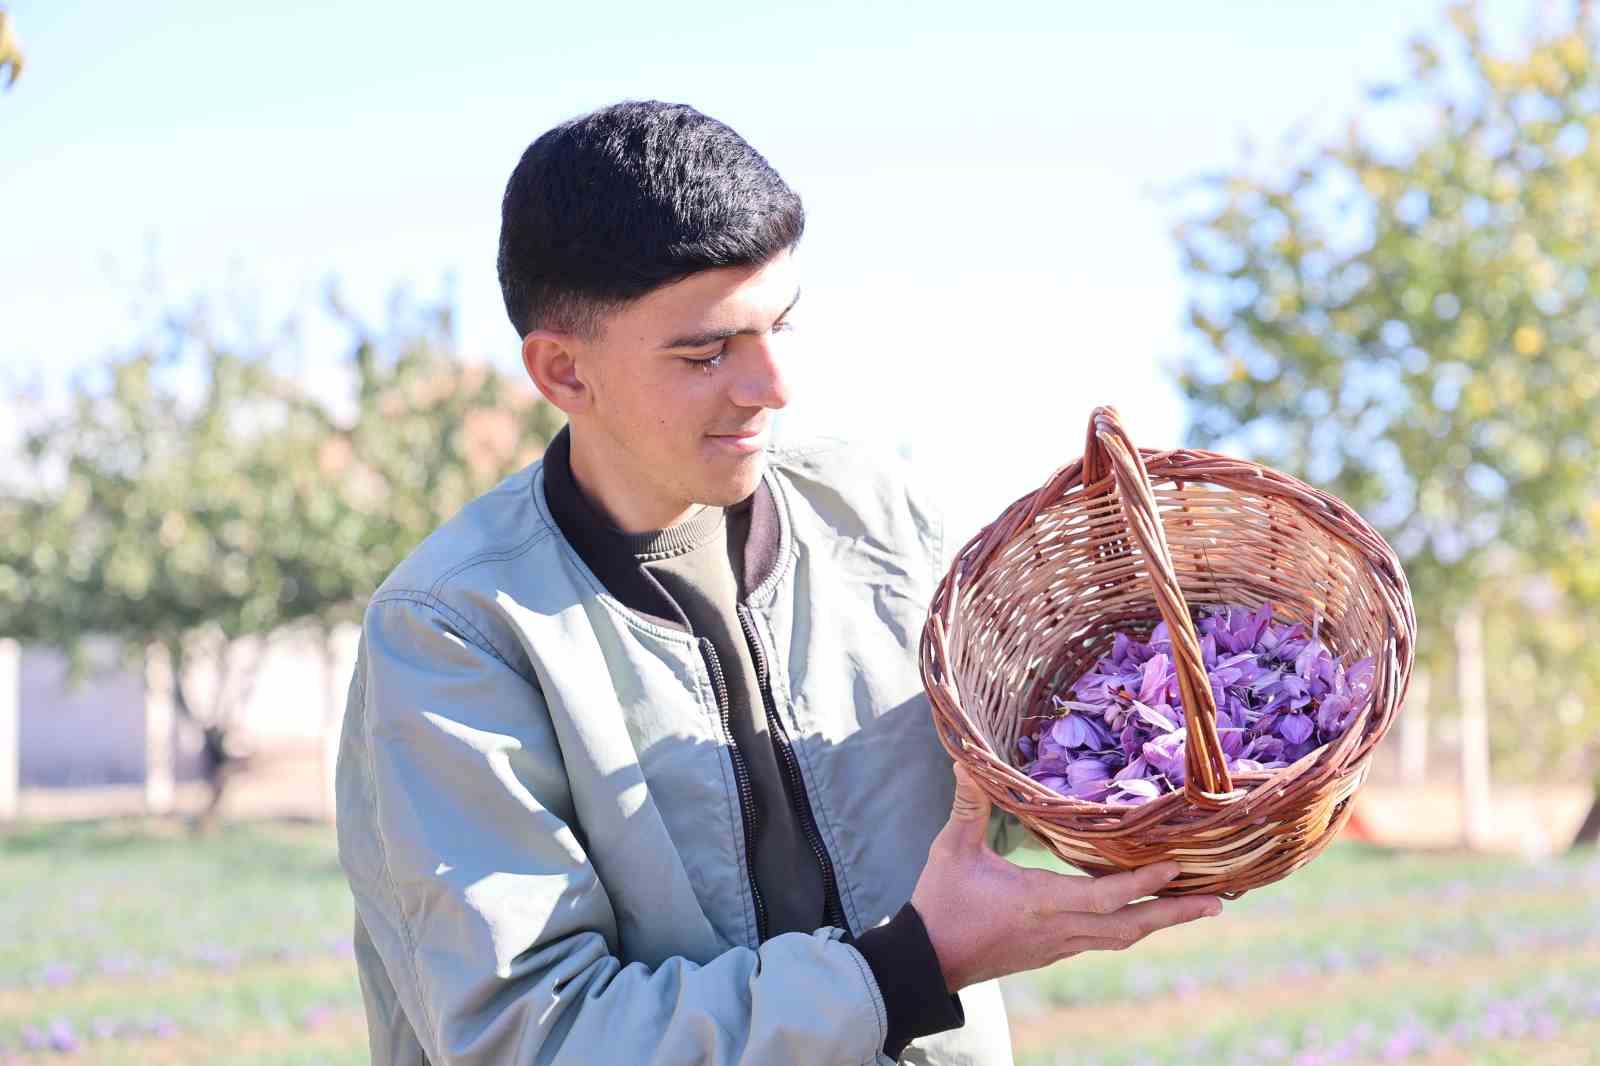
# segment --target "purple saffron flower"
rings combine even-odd
[[[1375,670],[1375,660],[1370,655],[1360,660],[1346,671],[1345,682],[1347,690],[1353,697],[1365,696],[1374,678]]]
[[[1179,723],[1177,717],[1172,709],[1164,703],[1156,706],[1151,706],[1136,700],[1133,705],[1136,716],[1150,727],[1160,731],[1169,731],[1179,728]]]
[[[1251,610],[1223,605],[1209,609],[1195,619],[1201,651],[1216,708],[1220,743],[1231,770],[1256,775],[1283,767],[1341,735],[1357,715],[1375,670],[1370,657],[1346,670],[1319,639],[1320,617],[1310,627],[1273,621],[1270,602]],[[1164,622],[1154,626],[1144,641],[1128,633],[1113,634],[1112,648],[1067,689],[1074,698],[1050,697],[1059,717],[1044,723],[1036,734],[1017,742],[1027,774],[1066,794],[1111,803],[1140,803],[1183,785],[1184,717],[1171,651],[1170,633]]]
[[[1163,734],[1147,742],[1143,748],[1143,754],[1150,766],[1164,775],[1176,785],[1182,785],[1185,781],[1185,761],[1186,729],[1179,729],[1172,732]]]
[[[1271,621],[1272,607],[1270,601],[1264,601],[1258,608],[1255,613],[1247,618],[1242,626],[1245,637],[1240,649],[1253,647],[1259,641]]]
[[[58,987],[69,983],[77,978],[77,969],[68,963],[55,962],[46,965],[39,971],[37,979],[39,983],[48,987]]]
[[[1143,668],[1138,696],[1139,701],[1148,704],[1164,703],[1167,699],[1175,673],[1167,655],[1158,653],[1146,662]]]
[[[1112,783],[1106,779],[1093,779],[1074,784],[1069,782],[1066,793],[1075,798],[1101,803],[1112,789]]]
[[[1067,764],[1071,761],[1064,753],[1056,753],[1047,755],[1041,755],[1028,769],[1028,773],[1037,779],[1043,775],[1058,776],[1065,776]]]
[[[1244,757],[1260,760],[1264,763],[1282,759],[1284,752],[1284,741],[1278,737],[1267,735],[1259,735],[1245,749]]]
[[[1136,805],[1145,803],[1159,796],[1160,790],[1155,782],[1140,777],[1131,777],[1117,782],[1117,788],[1107,798],[1105,802],[1112,804],[1129,804]]]
[[[1132,760],[1114,775],[1114,781],[1119,782],[1132,778],[1143,778],[1149,771],[1149,765],[1144,756],[1140,755]]]
[[[1070,713],[1052,724],[1051,731],[1052,739],[1064,749],[1077,749],[1093,747],[1096,738],[1095,732],[1085,715]]]
[[[1131,760],[1141,751],[1146,738],[1136,723],[1131,722],[1123,728],[1119,739],[1123,758]]]
[[[307,1028],[318,1028],[323,1026],[333,1019],[333,1009],[325,1005],[316,1005],[307,1010],[302,1017],[302,1024]]]
[[[1331,736],[1343,731],[1353,707],[1349,697],[1341,694],[1334,694],[1326,697],[1317,709],[1316,722],[1318,727]]]
[[[1314,727],[1312,720],[1308,716],[1301,714],[1289,714],[1281,718],[1278,723],[1278,733],[1293,744],[1299,744],[1305,742],[1312,734]]]
[[[68,1022],[59,1018],[50,1024],[48,1032],[48,1039],[50,1047],[57,1052],[67,1054],[76,1052],[80,1046],[79,1039]]]
[[[1105,762],[1101,760],[1092,758],[1080,758],[1069,764],[1067,770],[1068,784],[1075,787],[1088,781],[1102,781],[1110,776],[1110,772]]]

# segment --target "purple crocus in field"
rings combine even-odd
[[[1072,798],[1115,804],[1140,804],[1184,786],[1186,726],[1167,625],[1155,625],[1145,640],[1125,631],[1113,634],[1112,647],[1064,691],[1050,695],[1050,712],[1016,746],[1024,771],[1045,786]],[[1342,735],[1358,717],[1370,694],[1376,662],[1369,656],[1346,668],[1321,639],[1321,619],[1307,624],[1274,621],[1270,602],[1255,607],[1221,606],[1201,613],[1195,620],[1202,658],[1216,707],[1219,741],[1232,774],[1264,774],[1285,767]]]
[[[165,1016],[157,1016],[145,1025],[144,1030],[148,1035],[159,1039],[170,1039],[178,1034],[179,1028],[175,1021]]]
[[[76,1052],[80,1046],[80,1041],[77,1035],[67,1021],[58,1019],[50,1024],[48,1031],[48,1041],[51,1049],[57,1052],[67,1054]]]
[[[37,978],[39,984],[49,987],[56,987],[70,983],[78,977],[78,970],[73,966],[63,962],[52,962],[43,967],[38,973]]]
[[[311,1007],[304,1012],[301,1019],[302,1025],[309,1029],[321,1028],[333,1019],[335,1013],[331,1007],[319,1004]]]

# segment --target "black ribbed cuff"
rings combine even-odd
[[[939,961],[918,911],[908,901],[887,924],[864,931],[859,937],[851,937],[847,931],[844,940],[854,946],[867,959],[885,1004],[889,1024],[883,1054],[897,1060],[909,1042],[918,1037],[961,1027],[966,1019],[959,996],[948,992]]]

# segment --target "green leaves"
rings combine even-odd
[[[383,335],[344,315],[349,341],[349,396],[316,396],[282,370],[272,344],[224,345],[199,315],[171,315],[149,344],[116,357],[75,383],[66,413],[33,429],[11,489],[0,491],[0,634],[70,647],[86,633],[114,634],[136,648],[213,628],[230,640],[298,622],[326,625],[359,618],[367,598],[398,561],[466,502],[539,454],[563,420],[529,385],[459,360],[443,309],[431,308],[401,316]]]
[[[1404,559],[1425,631],[1506,574],[1546,573],[1568,618],[1600,594],[1600,291],[1600,81],[1593,20],[1585,4],[1538,29],[1513,53],[1489,52],[1472,5],[1456,5],[1447,13],[1448,30],[1413,43],[1413,80],[1378,98],[1341,139],[1289,148],[1283,159],[1198,183],[1207,204],[1176,230],[1191,283],[1195,346],[1179,376],[1193,413],[1191,444],[1253,453],[1344,498],[1380,527]],[[1418,651],[1441,644],[1438,628],[1424,632]]]

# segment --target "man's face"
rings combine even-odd
[[[797,266],[786,251],[760,267],[710,269],[652,292],[606,320],[600,337],[574,346],[576,372],[589,388],[590,401],[573,413],[573,468],[580,482],[621,528],[633,531],[661,528],[687,517],[697,503],[728,507],[750,496],[761,479],[772,411],[787,405],[789,394],[782,367],[792,308],[799,295]]]

